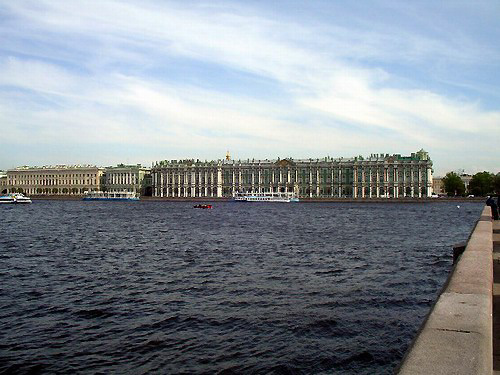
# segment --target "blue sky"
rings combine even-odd
[[[436,176],[456,169],[471,173],[484,170],[500,172],[500,1],[401,2],[397,1],[173,1],[20,1],[0,1],[0,170],[22,165],[143,163],[166,159],[220,159],[229,150],[234,158],[271,158],[348,157],[378,153],[409,154],[423,148],[431,154]]]

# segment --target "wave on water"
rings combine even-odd
[[[483,204],[465,203],[463,211],[443,201],[438,204],[397,204],[314,203],[292,205],[215,203],[212,210],[193,210],[190,202],[143,202],[127,203],[64,201],[36,201],[28,207],[0,208],[0,374],[95,374],[99,373],[172,374],[390,374],[402,357],[451,269],[452,245],[466,239],[479,215]]]

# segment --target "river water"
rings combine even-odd
[[[399,362],[440,290],[451,268],[453,244],[466,240],[481,212],[483,203],[306,203],[292,204],[215,202],[212,210],[193,209],[193,204],[185,202],[117,202],[37,201],[30,205],[0,205],[0,373],[115,374],[390,374]]]

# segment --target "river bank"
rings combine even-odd
[[[344,203],[422,203],[459,202],[481,202],[486,201],[486,197],[476,197],[472,198],[460,197],[441,197],[439,198],[359,198],[355,199],[349,198],[300,198],[300,203],[323,203],[327,202]],[[233,200],[227,197],[219,198],[214,197],[186,198],[182,197],[178,198],[166,197],[156,197],[142,196],[139,198],[143,201],[154,201],[177,202],[227,202]],[[56,195],[46,196],[34,195],[30,197],[33,200],[80,200],[84,197],[81,195],[68,195],[64,196]]]

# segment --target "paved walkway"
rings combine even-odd
[[[493,276],[494,280],[493,289],[493,369],[495,375],[500,375],[500,220],[493,221]]]
[[[478,375],[500,374],[500,222],[492,222],[490,207],[485,206],[463,252],[451,273],[444,288],[402,362],[399,369],[398,375],[427,375],[431,374]]]

